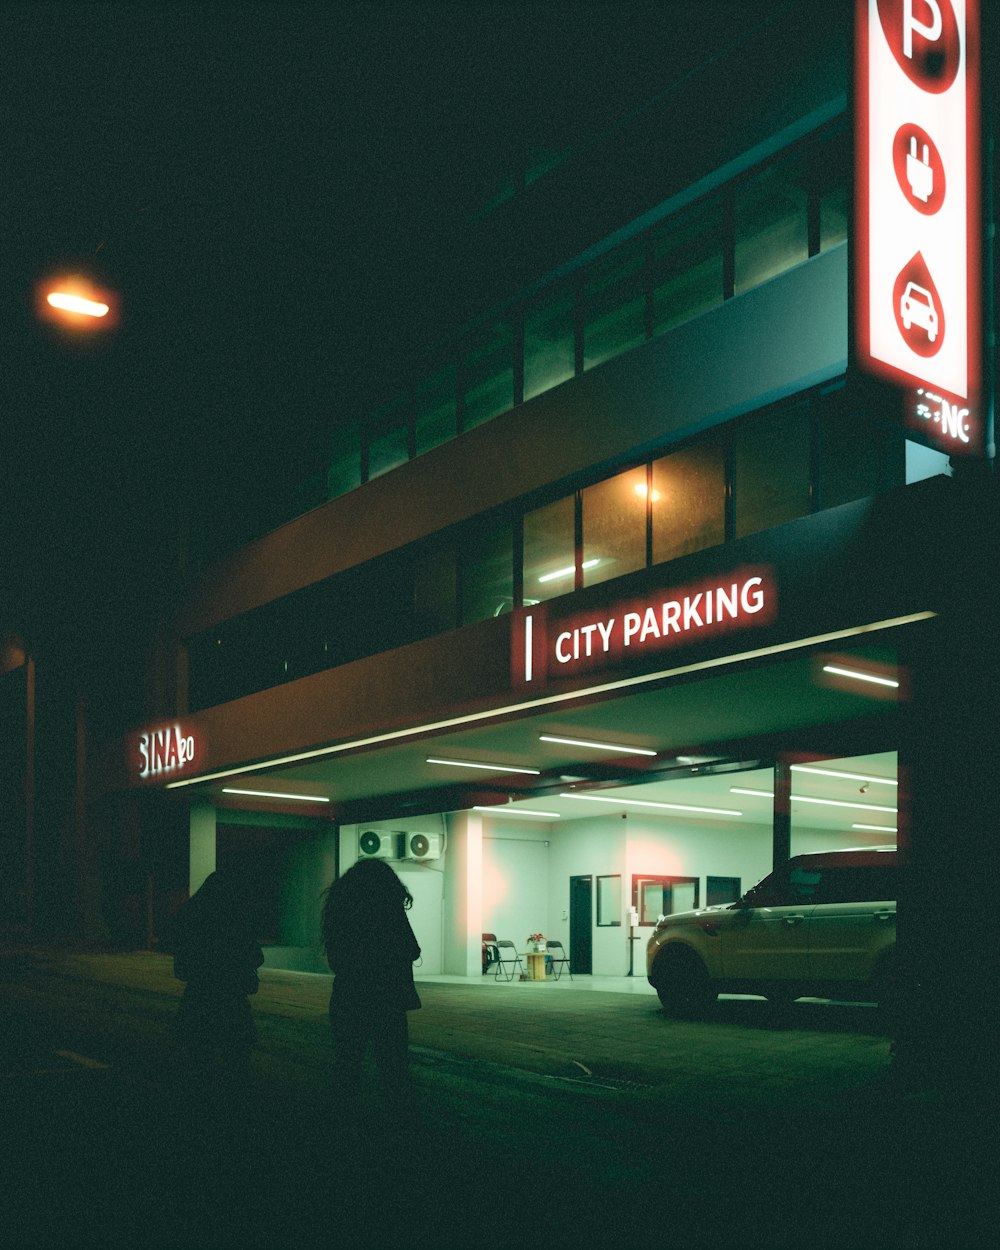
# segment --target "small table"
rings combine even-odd
[[[544,981],[546,976],[546,961],[547,953],[544,951],[530,951],[525,953],[524,957],[527,961],[527,979]]]

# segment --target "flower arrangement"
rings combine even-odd
[[[533,934],[529,934],[527,941],[529,945],[536,951],[545,949],[545,939],[543,933],[537,933]]]

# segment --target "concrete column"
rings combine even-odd
[[[214,807],[206,802],[200,801],[192,803],[189,816],[189,894],[194,894],[204,881],[216,869],[216,812]]]
[[[447,864],[444,886],[443,913],[443,968],[446,973],[461,976],[478,976],[481,972],[483,839],[482,817],[476,813],[464,812],[449,816],[447,826]]]
[[[789,762],[784,759],[777,759],[774,764],[773,773],[773,789],[772,866],[776,869],[788,863],[791,851],[791,771]]]

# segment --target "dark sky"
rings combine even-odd
[[[131,552],[151,553],[183,491],[249,489],[297,440],[305,444],[354,408],[378,369],[374,341],[407,350],[449,298],[443,265],[471,212],[492,193],[526,133],[552,152],[579,145],[642,105],[705,53],[685,36],[684,26],[726,38],[744,18],[745,4],[633,3],[612,4],[29,4],[0,6],[0,259],[5,294],[0,319],[0,478],[4,521],[2,594],[43,586],[45,604],[115,586]],[[119,324],[81,343],[38,321],[34,292],[44,276],[75,267],[120,294]]]

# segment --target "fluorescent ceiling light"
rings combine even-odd
[[[768,656],[798,652],[807,648],[909,625],[937,617],[935,612],[928,610],[897,617],[873,621],[862,625],[710,658],[651,672],[616,679],[553,694],[519,700],[515,702],[348,740],[332,745],[311,748],[250,763],[246,762],[166,783],[164,788],[170,790],[202,785],[225,778],[322,758],[328,758],[364,748],[404,742],[428,734],[526,713],[539,708],[555,706],[613,693],[637,689],[670,679],[741,663],[751,662]]]
[[[888,778],[811,766],[792,764],[790,770],[850,780],[854,780],[876,784],[883,784],[893,786],[898,786],[898,780]]]
[[[223,793],[280,799],[285,799],[306,802],[330,803],[330,799],[326,797],[287,793],[271,792],[247,789],[223,788]]]
[[[820,805],[825,805],[891,813],[895,814],[898,810],[894,807],[871,804],[819,798],[792,794],[790,798],[792,802]],[[774,798],[773,791],[745,788],[731,787],[730,792],[736,794]]]
[[[626,798],[616,798],[607,796],[573,793],[563,793],[558,797],[586,801],[595,801],[620,806],[624,804],[648,808],[704,814],[732,816],[742,816],[744,812],[733,809],[726,809],[649,801]]]
[[[529,809],[511,809],[494,806],[474,806],[472,810],[488,814],[492,816],[511,817],[540,817],[550,819],[560,819],[560,814],[552,812]]]
[[[470,768],[493,772],[504,772],[535,775],[540,775],[540,770],[530,768],[506,766],[493,763],[466,761],[442,758],[428,757],[425,762],[431,764]]]
[[[555,580],[575,574],[575,565],[570,565],[538,577],[537,582],[544,583]],[[594,558],[582,562],[581,568],[584,570],[590,569],[600,563],[600,558]]]
[[[630,754],[655,757],[658,753],[650,749],[626,746],[619,744],[608,743],[542,734],[538,736],[540,741],[570,745],[596,749],[613,751],[622,754]]]
[[[858,823],[852,823],[851,828],[855,830],[883,832],[896,834],[897,830],[896,826],[887,826]]]
[[[837,665],[824,665],[822,671],[858,680],[873,683],[893,688],[898,688],[899,681],[883,677],[867,672],[845,668]]]

